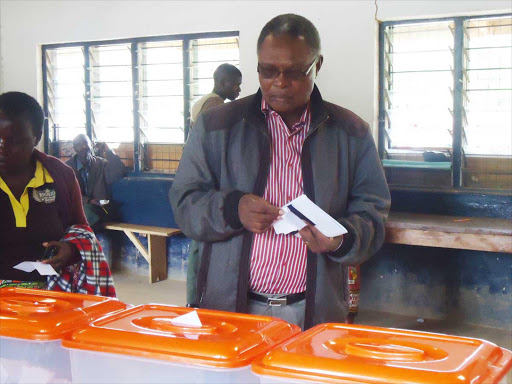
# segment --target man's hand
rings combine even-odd
[[[343,239],[343,235],[331,238],[327,237],[320,232],[317,228],[309,223],[305,223],[308,225],[299,231],[299,233],[307,246],[312,252],[316,253],[320,253],[331,252],[337,249],[340,245]]]
[[[95,154],[103,158],[106,158],[106,154],[109,149],[108,145],[104,142],[96,142],[94,146]]]
[[[97,206],[102,207],[102,203],[101,205],[100,200],[96,199],[91,199],[90,198],[89,203]]]
[[[53,241],[43,243],[43,247],[52,247],[52,246],[56,248],[56,252],[54,256],[49,259],[44,260],[41,262],[45,264],[49,264],[57,271],[61,269],[61,268],[69,264],[73,256],[73,251],[72,247],[69,243],[63,242]]]
[[[272,223],[280,218],[284,213],[280,208],[272,205],[261,197],[251,194],[246,194],[240,200],[238,206],[238,213],[244,228],[254,233],[263,233],[270,229]]]

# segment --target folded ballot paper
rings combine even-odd
[[[281,208],[285,212],[281,220],[276,221],[273,225],[274,229],[277,234],[288,234],[296,232],[306,226],[306,222],[313,224],[322,234],[328,237],[335,237],[347,233],[346,228],[315,204],[305,195],[302,195]]]
[[[30,262],[26,261],[20,263],[13,267],[15,269],[21,270],[25,272],[29,273],[35,270],[37,270],[38,271],[40,275],[44,276],[49,275],[58,275],[58,273],[54,270],[52,266],[48,264],[44,264],[40,262]]]
[[[175,326],[188,327],[197,328],[201,328],[202,324],[199,318],[197,311],[192,311],[182,315],[174,318],[169,321]]]
[[[185,314],[174,318],[170,320],[171,324],[178,327],[193,328],[202,328],[202,323],[198,315],[197,311],[192,311]],[[189,339],[196,340],[199,338],[199,334],[196,334],[192,332],[184,332],[183,335]]]

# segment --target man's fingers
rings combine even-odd
[[[273,222],[279,219],[284,213],[280,208],[272,205],[264,199],[256,195],[248,194],[242,197],[238,207],[240,220],[245,228],[250,231],[256,233],[262,233],[271,229]]]
[[[260,223],[269,224],[270,224],[276,220],[279,217],[272,214],[266,213],[252,213],[251,217],[252,221]]]
[[[313,246],[316,241],[316,240],[309,227],[307,226],[298,231],[303,240],[305,244],[309,247]]]
[[[275,214],[279,214],[280,208],[274,206],[264,199],[258,196],[254,195],[248,195],[247,199],[247,203],[249,208],[252,212],[265,213]]]
[[[270,231],[271,226],[266,225],[262,224],[255,224],[246,229],[254,233],[260,234],[268,231],[269,229]]]
[[[315,239],[322,249],[326,249],[330,248],[331,241],[330,238],[322,234],[316,227],[309,223],[307,223],[307,225]]]
[[[312,252],[318,253],[329,252],[335,249],[339,246],[342,237],[328,237],[324,235],[314,226],[309,223],[308,222],[306,226],[299,232],[305,243]]]
[[[330,241],[329,240],[329,238],[324,235],[313,225],[309,223],[307,223],[307,226],[313,235],[318,241],[322,243]]]
[[[269,215],[276,217],[279,215],[281,211],[280,208],[274,206],[262,199],[261,201],[253,204],[251,204],[250,210],[254,213],[264,214]]]

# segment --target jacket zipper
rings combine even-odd
[[[199,302],[201,304],[203,303],[204,297],[206,290],[206,281],[204,285],[203,283],[203,286]]]
[[[252,233],[247,233],[246,236],[248,237],[243,240],[242,248],[245,252],[241,256],[241,260],[242,266],[240,269],[240,274],[239,279],[245,283],[239,286],[239,291],[237,294],[238,297],[242,297],[246,298],[248,290],[249,283],[250,259],[250,254],[254,237]],[[257,181],[261,181],[260,183],[256,184],[255,193],[260,194],[264,193],[264,186],[266,181],[268,177],[270,165],[272,149],[270,148],[267,154],[267,168],[266,166],[264,177]],[[250,122],[243,118],[243,122],[251,126],[252,126],[265,136],[270,147],[271,147],[271,142],[270,138],[266,132],[260,129],[254,124]],[[249,241],[248,247],[246,249],[244,246],[245,241]],[[246,306],[247,301],[245,298],[244,305]],[[262,191],[257,189],[263,189]]]
[[[314,316],[314,305],[308,304],[314,302],[314,298],[316,289],[316,272],[311,269],[316,267],[316,259],[309,249],[307,251],[307,259],[311,259],[311,262],[307,262],[306,273],[306,303],[304,323],[305,329],[309,328],[311,326]],[[313,180],[307,180],[304,176],[304,162],[303,160],[304,152],[302,149],[301,154],[301,164],[303,176],[304,192],[314,196],[313,191]],[[329,119],[328,115],[324,120],[319,123],[316,127],[307,134],[304,140],[303,147],[304,149],[304,144],[311,134],[315,131]],[[310,281],[308,281],[308,274],[312,276]],[[310,170],[312,173],[311,165]],[[311,282],[311,285],[307,284]]]
[[[203,248],[203,252],[201,256],[201,260],[198,273],[197,280],[198,278],[197,285],[199,287],[201,287],[200,292],[199,304],[203,303],[207,285],[208,276],[208,272],[211,254],[211,243],[206,243]]]

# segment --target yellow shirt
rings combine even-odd
[[[36,170],[33,178],[29,182],[25,188],[19,202],[18,201],[0,175],[0,189],[8,195],[16,221],[16,227],[26,227],[26,219],[29,209],[29,201],[28,188],[37,188],[47,183],[53,183],[54,181],[48,172],[43,166],[41,162],[37,160],[36,165]]]

